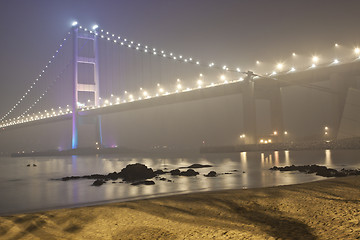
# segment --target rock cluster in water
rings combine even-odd
[[[207,174],[203,176],[208,177],[216,177],[217,175],[218,174],[214,171],[211,171]]]
[[[174,169],[176,170],[172,170],[170,171],[171,175],[176,176],[195,176],[199,174],[200,173],[193,170],[194,169],[189,169],[186,171],[182,171],[182,172],[178,169]]]
[[[342,177],[356,175],[360,175],[360,170],[342,169],[339,171],[335,169],[328,168],[324,166],[314,165],[308,165],[300,166],[290,165],[292,166],[279,167],[275,166],[272,168],[270,168],[270,170],[289,171],[297,171],[308,174],[315,173],[320,176],[327,177]]]
[[[147,180],[155,177],[162,181],[173,182],[165,178],[161,178],[157,176],[169,173],[174,176],[195,176],[200,174],[192,169],[188,169],[187,171],[181,171],[178,169],[172,170],[168,172],[167,171],[159,170],[154,171],[146,166],[137,162],[136,164],[129,164],[119,172],[115,172],[104,175],[102,174],[96,174],[81,176],[76,176],[64,177],[60,180],[64,181],[83,179],[96,179],[91,186],[100,186],[108,181],[112,180],[112,184],[113,182],[121,178],[124,182],[131,183],[131,185],[154,185],[155,181]],[[196,168],[206,167],[210,167],[210,165],[192,164]]]
[[[80,179],[96,179],[96,181],[91,185],[96,186],[100,186],[110,180],[116,180],[121,179],[126,182],[131,182],[135,185],[143,184],[147,185],[151,185],[152,184],[144,180],[149,179],[150,179],[156,176],[157,174],[150,168],[142,164],[137,163],[135,164],[130,164],[128,165],[119,172],[115,172],[107,174],[108,175],[96,174],[81,176],[75,176],[65,177],[60,180],[64,181]]]
[[[203,168],[212,167],[212,165],[208,165],[198,164],[193,164],[187,167],[180,167],[183,168]]]

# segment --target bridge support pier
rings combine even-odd
[[[244,126],[245,140],[245,144],[255,144],[256,142],[257,137],[256,126],[256,105],[254,93],[255,89],[254,88],[255,84],[250,73],[244,80],[243,90],[242,94],[243,104],[243,114]]]
[[[270,107],[270,112],[271,126],[273,133],[275,142],[283,142],[284,140],[284,130],[283,117],[282,98],[281,89],[278,83],[277,86],[274,87],[271,91],[269,95]],[[276,131],[276,135],[274,134]]]
[[[262,83],[256,82],[256,84],[253,80],[253,76],[252,72],[249,72],[243,83],[243,89],[242,93],[243,101],[243,116],[244,124],[245,140],[245,144],[253,144],[257,143],[258,137],[256,115],[256,99],[264,99],[270,101],[270,117],[271,133],[264,133],[264,137],[267,137],[267,135],[271,134],[273,142],[284,142],[284,129],[283,118],[282,97],[280,83],[271,79],[266,79],[266,81]]]
[[[99,76],[98,55],[97,36],[93,33],[79,32],[79,29],[76,25],[73,29],[73,65],[73,87],[72,130],[72,149],[76,149],[79,145],[78,141],[79,137],[78,135],[79,125],[81,123],[79,120],[78,108],[83,104],[79,98],[79,93],[90,93],[93,95],[93,99],[89,102],[93,102],[94,106],[100,106],[99,97]],[[87,82],[79,82],[79,65],[81,64],[92,67],[93,71],[93,80],[87,80]],[[95,121],[90,124],[95,124],[96,128],[96,143],[93,144],[98,148],[102,147],[101,116],[97,116]],[[80,39],[87,42],[83,44],[92,44],[91,48],[92,52],[87,54],[89,56],[80,56],[78,45]]]
[[[336,93],[337,91],[337,96],[332,97],[331,105],[335,110],[332,125],[334,125],[329,127],[333,128],[333,130],[329,132],[331,137],[332,138],[336,138],[338,134],[340,126],[341,119],[344,111],[345,103],[348,94],[348,90],[351,88],[357,88],[357,81],[354,77],[354,79],[347,80],[351,76],[345,76],[337,74],[332,74],[330,77],[330,81],[331,89],[333,89]]]

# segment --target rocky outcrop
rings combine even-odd
[[[94,181],[92,185],[93,186],[100,186],[104,184],[105,183],[107,182],[101,179],[98,179]]]
[[[134,164],[130,164],[125,167],[127,168],[122,169],[120,173],[119,173],[123,180],[128,182],[129,181],[133,181],[149,179],[155,177],[156,175],[152,169],[142,164],[138,163]]]
[[[209,173],[204,175],[206,177],[216,177],[217,175],[218,174],[214,171],[210,171]]]
[[[75,180],[82,179],[96,179],[96,180],[92,185],[96,186],[100,186],[101,185],[107,181],[111,180],[114,181],[120,179],[127,182],[132,182],[142,180],[150,179],[156,176],[157,174],[150,168],[142,164],[138,163],[134,164],[130,164],[128,165],[119,172],[115,172],[104,175],[102,174],[96,174],[80,176],[76,176],[64,177],[60,179],[63,181]]]
[[[137,181],[130,184],[133,185],[135,186],[138,185],[153,185],[156,183],[153,181],[146,180],[142,181]]]
[[[180,167],[183,168],[203,168],[212,167],[212,165],[207,165],[197,164],[193,164],[187,167]]]
[[[179,169],[174,169],[176,170],[172,170],[170,171],[171,175],[176,176],[195,176],[199,174],[200,173],[193,170],[194,169],[189,169],[186,171],[181,172]]]
[[[315,173],[320,176],[327,177],[342,177],[354,175],[360,175],[360,171],[358,170],[352,170],[344,169],[344,168],[339,171],[335,169],[328,168],[324,166],[314,165],[308,165],[300,166],[290,165],[292,166],[279,167],[275,166],[269,169],[271,170],[286,171],[297,171],[308,174]]]

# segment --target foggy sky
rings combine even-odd
[[[270,65],[288,58],[292,51],[307,56],[319,53],[331,51],[335,42],[351,48],[360,44],[360,33],[356,27],[360,19],[358,12],[360,2],[356,0],[339,1],[317,0],[290,1],[284,0],[249,0],[245,1],[227,0],[181,0],[176,1],[156,0],[112,0],[55,0],[51,1],[41,0],[1,0],[0,5],[0,63],[1,67],[0,76],[0,116],[4,115],[22,95],[52,54],[69,28],[72,21],[76,20],[84,26],[90,27],[95,23],[112,32],[121,34],[138,42],[146,43],[152,46],[196,57],[203,61],[242,67],[243,70],[253,69],[256,59]]]

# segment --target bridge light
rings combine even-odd
[[[77,21],[73,21],[72,24],[73,27],[78,25],[78,22]]]
[[[95,25],[92,26],[92,29],[95,30],[99,27],[96,23]]]
[[[339,44],[337,43],[334,44],[335,47],[339,47]]]
[[[143,94],[146,98],[148,95],[147,91],[144,91]]]
[[[226,79],[225,75],[221,75],[220,78],[221,80],[225,81]]]
[[[256,61],[256,64],[259,65],[260,63],[260,61]]]
[[[319,57],[317,56],[313,56],[312,58],[312,62],[315,63],[317,63],[319,61]]]
[[[183,86],[179,83],[178,85],[177,83],[177,89],[179,89],[179,91],[182,87]]]
[[[197,82],[197,84],[200,88],[201,87],[203,83],[202,80],[199,79]]]
[[[358,55],[360,54],[360,48],[358,47],[357,46],[354,50],[354,53]]]
[[[297,55],[294,51],[292,54],[293,57],[296,57]]]
[[[311,68],[315,68],[316,66],[317,65],[313,63],[311,66]]]
[[[237,73],[238,72],[241,72],[241,69],[240,68],[236,68]]]
[[[278,70],[282,70],[284,66],[284,64],[282,63],[278,63],[276,66],[276,67]]]
[[[334,59],[333,63],[336,64],[340,63],[339,62],[339,60],[338,59]]]
[[[292,72],[296,71],[296,70],[293,66],[290,70],[290,72]]]

